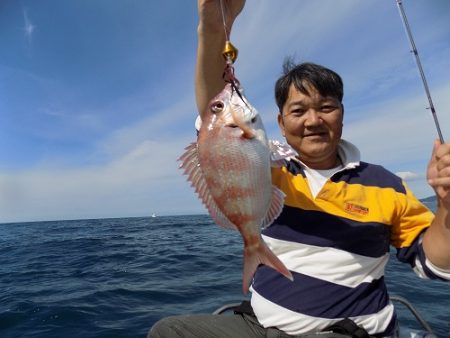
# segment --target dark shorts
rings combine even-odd
[[[226,338],[235,338],[239,337],[252,338],[266,338],[266,329],[259,324],[255,317],[246,314],[226,315],[213,315],[207,314],[205,315],[192,315],[176,316],[164,318],[156,323],[152,328],[148,334],[147,338]],[[273,336],[277,338],[282,336]]]

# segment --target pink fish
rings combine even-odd
[[[261,117],[244,96],[241,90],[228,84],[209,104],[207,113],[203,117],[202,125],[199,131],[197,142],[188,146],[184,154],[180,158],[182,168],[215,222],[222,227],[236,229],[241,233],[244,243],[243,293],[247,293],[258,264],[264,264],[275,269],[288,278],[293,279],[291,273],[263,241],[259,229],[270,225],[283,209],[284,193],[271,184],[270,152]]]

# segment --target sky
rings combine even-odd
[[[195,0],[83,0],[71,1],[49,0],[0,0],[0,223],[32,221],[161,215],[197,214],[206,212],[178,166],[177,159],[189,143],[195,141],[194,120],[197,114],[194,93],[194,71],[196,48],[197,9]],[[234,72],[243,86],[249,100],[262,116],[269,138],[282,139],[276,121],[277,111],[273,96],[273,85],[281,73],[283,60],[289,56],[300,62],[315,62],[335,70],[342,76],[345,86],[344,104],[345,110],[343,138],[357,145],[362,153],[362,160],[379,164],[404,178],[418,198],[434,195],[426,182],[425,171],[437,133],[427,100],[395,0],[247,0],[247,4],[232,29],[231,40],[240,51]],[[450,0],[404,0],[403,4],[414,36],[444,137],[450,140]]]

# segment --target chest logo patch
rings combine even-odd
[[[369,213],[369,209],[366,207],[356,204],[348,202],[345,202],[345,211],[354,214],[362,215],[364,216],[368,214]]]

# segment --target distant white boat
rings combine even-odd
[[[156,214],[154,213],[153,212],[151,216],[152,218],[156,217]]]

